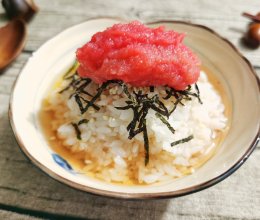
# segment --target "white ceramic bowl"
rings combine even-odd
[[[73,168],[49,147],[39,127],[37,116],[44,95],[57,76],[62,73],[72,64],[75,57],[75,50],[89,40],[94,33],[121,21],[117,19],[103,18],[90,20],[66,30],[47,42],[30,58],[20,74],[14,86],[10,102],[10,121],[17,140],[22,150],[33,163],[53,178],[70,186],[90,193],[119,198],[140,199],[174,197],[202,190],[219,182],[228,176],[241,166],[253,151],[259,139],[260,113],[259,82],[253,69],[248,61],[236,49],[233,45],[208,28],[203,26],[180,22],[157,22],[149,25],[155,27],[163,24],[169,29],[187,33],[185,43],[193,49],[200,57],[204,65],[217,76],[224,88],[232,108],[230,131],[217,152],[211,159],[193,174],[168,183],[145,186],[125,186],[109,184],[98,180],[94,180],[84,175],[74,172]]]

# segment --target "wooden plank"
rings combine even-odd
[[[22,68],[27,61],[28,59],[31,55],[31,53],[23,52],[10,66],[1,73],[0,74],[0,94],[2,94],[9,95],[11,92],[12,86],[16,78],[20,72]]]
[[[21,220],[38,220],[40,219],[29,215],[21,214],[14,212],[3,210],[0,209],[0,219],[16,220],[18,219]]]
[[[260,50],[251,51],[241,46],[239,40],[249,21],[239,15],[244,11],[256,13],[259,8],[259,0],[251,0],[250,4],[245,0],[210,1],[202,0],[184,1],[171,0],[159,1],[155,0],[145,1],[118,1],[114,0],[78,1],[58,0],[51,2],[46,0],[36,1],[42,10],[29,25],[29,36],[25,50],[13,64],[0,75],[0,198],[0,202],[11,207],[46,212],[52,214],[67,215],[84,218],[107,219],[196,219],[260,219],[260,188],[259,184],[260,180],[259,164],[260,158],[260,145],[243,167],[230,177],[214,187],[198,193],[180,198],[156,201],[127,201],[115,200],[91,195],[70,188],[53,180],[32,165],[21,152],[15,140],[10,127],[7,114],[9,98],[12,85],[22,67],[33,51],[46,41],[69,26],[82,22],[89,18],[99,16],[119,16],[130,19],[139,19],[143,21],[152,21],[160,19],[168,19],[184,20],[209,26],[233,42],[250,60],[255,65],[259,65],[260,55]],[[9,217],[15,219],[15,217],[23,219],[24,216],[11,212],[0,210],[0,219]],[[0,15],[0,26],[7,22],[4,17]],[[4,11],[0,8],[0,14]],[[260,69],[257,70],[260,75]]]

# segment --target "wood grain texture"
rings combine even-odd
[[[0,219],[16,220],[39,220],[39,218],[35,218],[35,217],[29,215],[19,214],[14,212],[2,210],[0,208]]]
[[[120,219],[191,219],[195,220],[202,219],[260,219],[260,170],[259,166],[260,156],[260,149],[259,145],[247,162],[241,168],[228,178],[219,184],[201,192],[191,195],[175,199],[152,201],[127,201],[115,200],[91,195],[70,188],[53,180],[32,165],[21,152],[16,142],[9,124],[7,112],[9,99],[12,86],[22,67],[34,51],[46,41],[64,29],[93,17],[104,16],[120,16],[131,20],[136,19],[143,21],[168,20],[184,20],[205,25],[210,27],[234,43],[247,58],[256,66],[260,66],[260,49],[254,51],[244,48],[240,43],[241,36],[248,24],[248,20],[240,15],[244,11],[255,13],[260,10],[259,1],[255,0],[246,1],[242,0],[213,1],[199,0],[185,0],[181,1],[173,0],[156,1],[156,0],[145,1],[87,0],[79,0],[75,1],[63,0],[50,1],[46,0],[36,0],[41,10],[29,26],[28,41],[24,51],[13,64],[0,75],[0,203],[13,207],[29,210],[43,211],[52,214],[94,219],[109,219],[113,220]],[[30,217],[7,211],[0,211],[0,219],[31,219]],[[0,27],[7,22],[4,16],[0,14]],[[257,67],[258,74],[260,74],[260,69]],[[0,9],[1,14],[4,9]]]

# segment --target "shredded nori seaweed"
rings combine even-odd
[[[78,126],[78,124],[72,122],[71,125],[73,126],[78,140],[81,140],[81,132]]]
[[[78,125],[78,126],[82,124],[86,124],[90,121],[87,119],[82,119],[77,123]]]
[[[97,111],[101,109],[95,103],[100,97],[103,92],[107,89],[110,84],[115,84],[120,86],[128,99],[125,106],[115,106],[116,109],[121,110],[125,110],[132,109],[133,113],[133,118],[126,128],[129,133],[128,139],[131,139],[141,132],[143,135],[145,154],[145,165],[149,164],[149,140],[146,122],[146,117],[150,109],[154,110],[156,117],[164,123],[173,134],[175,133],[175,129],[170,124],[167,119],[175,110],[179,104],[184,106],[183,100],[190,101],[193,97],[197,98],[200,104],[202,104],[200,97],[200,92],[197,84],[195,84],[195,92],[191,91],[191,87],[190,85],[184,90],[178,90],[165,86],[166,96],[160,100],[159,94],[152,95],[148,93],[145,93],[141,90],[136,91],[134,90],[130,92],[128,87],[122,80],[110,80],[105,82],[96,90],[96,94],[92,94],[87,91],[89,85],[91,84],[92,80],[88,78],[80,78],[77,73],[77,69],[79,64],[76,62],[66,73],[63,78],[65,80],[70,80],[69,84],[58,93],[62,93],[70,89],[73,90],[69,98],[75,97],[74,98],[82,115],[91,107]],[[78,139],[81,140],[81,132],[78,126],[84,123],[88,123],[89,119],[83,119],[76,123],[71,123],[75,130]],[[173,142],[170,145],[173,146],[190,141],[194,137],[191,135],[187,137]],[[169,109],[165,106],[162,100],[167,100],[173,97],[175,99],[173,106]],[[154,86],[150,86],[149,89],[150,93],[154,93]]]
[[[81,140],[81,132],[79,126],[82,124],[87,123],[90,121],[87,119],[82,119],[76,123],[72,122],[71,125],[72,125],[74,129],[78,140]]]
[[[145,155],[145,167],[149,162],[149,140],[147,132],[146,123],[146,119],[144,119],[144,123],[143,134],[144,143]]]
[[[200,91],[198,86],[196,82],[195,84],[195,88],[197,93],[197,97],[199,101],[200,104],[204,104],[203,103],[200,97]]]
[[[194,137],[195,136],[191,135],[187,137],[179,140],[177,141],[172,142],[171,145],[172,146],[176,146],[176,145],[184,143],[189,141],[193,139]]]
[[[167,120],[168,119],[165,119],[162,115],[157,112],[156,112],[155,116],[156,115],[168,128],[174,135],[175,131],[175,130],[170,124]]]

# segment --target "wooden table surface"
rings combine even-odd
[[[97,16],[120,16],[131,20],[136,19],[146,22],[163,19],[172,20],[184,20],[205,25],[213,29],[234,43],[251,62],[256,70],[260,75],[260,50],[251,50],[244,47],[240,44],[240,39],[248,24],[249,20],[241,16],[242,12],[247,11],[254,14],[260,11],[260,0],[222,0],[217,1],[195,0],[165,0],[161,1],[157,0],[142,1],[134,0],[130,1],[104,0],[78,0],[74,1],[64,0],[40,0],[36,2],[41,10],[29,25],[28,40],[25,48],[22,53],[10,67],[0,74],[0,219],[36,219],[40,218],[57,219],[143,219],[233,219],[260,219],[260,149],[259,145],[245,164],[237,171],[222,182],[206,190],[190,195],[179,198],[153,201],[127,201],[117,200],[90,195],[70,188],[50,178],[30,163],[20,150],[16,142],[12,131],[10,127],[7,113],[10,94],[12,86],[21,69],[33,52],[39,48],[45,41],[51,38],[64,29]],[[4,14],[4,10],[0,8],[0,26],[4,25],[7,21]]]

